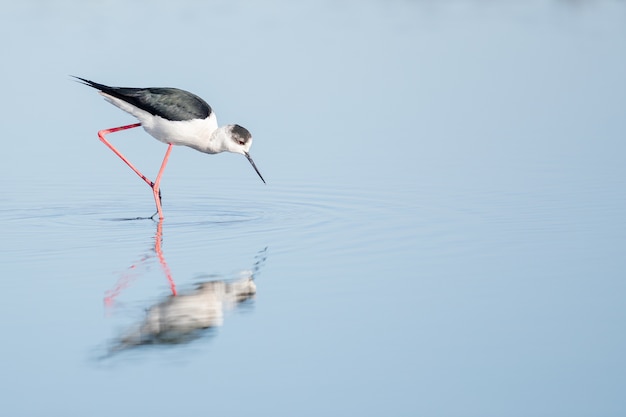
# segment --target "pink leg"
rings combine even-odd
[[[105,135],[107,134],[141,126],[140,122],[135,124],[129,125],[113,128],[102,130],[98,132],[98,136],[103,143],[108,147],[129,166],[132,170],[150,186],[153,187],[153,183],[144,175],[136,168],[132,164],[132,163],[125,158],[112,144],[105,139]]]
[[[171,152],[173,146],[170,142],[162,163],[161,167],[159,171],[155,182],[152,188],[155,201],[157,207],[157,211],[159,215],[159,219],[161,220],[164,218],[162,212],[160,193],[160,186],[161,178],[165,168]]]
[[[105,139],[105,135],[112,133],[141,126],[140,122],[134,124],[128,125],[102,130],[98,132],[98,136],[103,143],[119,157],[143,180],[152,188],[157,208],[157,212],[159,215],[159,219],[163,219],[160,197],[160,191],[159,186],[161,177],[165,167],[171,151],[172,146],[170,143],[160,170],[158,174],[156,182],[153,182],[144,175],[120,152],[108,141]]]

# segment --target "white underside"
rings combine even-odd
[[[210,142],[212,133],[217,129],[217,122],[214,112],[206,119],[196,119],[184,121],[171,121],[158,116],[153,115],[126,102],[102,92],[99,93],[112,104],[125,111],[137,118],[146,132],[161,142],[168,144],[188,146],[206,153],[215,153],[220,151],[214,148],[213,150]]]

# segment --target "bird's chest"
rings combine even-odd
[[[153,116],[147,120],[141,122],[145,131],[158,140],[164,143],[176,145],[190,146],[195,148],[201,146],[209,140],[206,134],[206,125],[203,121],[198,119],[183,121],[171,121],[158,116]]]

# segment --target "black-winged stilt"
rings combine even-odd
[[[152,188],[159,219],[163,218],[159,185],[173,145],[181,145],[190,147],[204,153],[213,154],[226,151],[245,155],[263,182],[265,181],[249,154],[249,150],[252,143],[252,136],[248,130],[237,124],[218,127],[216,117],[210,106],[201,98],[189,92],[174,88],[136,88],[112,87],[74,76],[83,83],[98,90],[107,101],[137,118],[141,122],[98,131],[99,139],[118,156]],[[107,134],[140,126],[156,139],[169,145],[155,181],[151,181],[136,168],[109,142],[104,138]]]

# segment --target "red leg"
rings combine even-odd
[[[160,193],[160,186],[161,178],[165,168],[171,152],[173,146],[170,142],[162,163],[161,167],[159,171],[155,182],[152,188],[155,201],[157,207],[157,211],[159,215],[159,219],[161,220],[164,218],[162,212]]]
[[[102,130],[98,132],[98,136],[103,143],[108,147],[130,167],[136,174],[146,182],[149,186],[154,188],[154,183],[151,181],[136,168],[132,164],[132,163],[125,158],[112,144],[105,139],[105,135],[107,134],[141,126],[142,125],[139,123],[129,125],[113,128]]]
[[[119,157],[143,180],[152,188],[158,214],[160,219],[164,219],[162,211],[160,192],[160,181],[171,151],[172,144],[169,145],[156,180],[154,183],[144,175],[124,156],[108,141],[104,138],[106,134],[112,133],[141,126],[140,122],[135,124],[128,125],[102,130],[98,132],[98,136],[103,143],[108,147]]]

